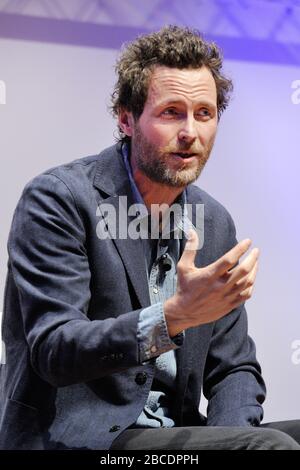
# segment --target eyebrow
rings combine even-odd
[[[164,101],[163,101],[156,106],[160,107],[164,107],[178,104],[181,105],[185,103],[181,100],[177,99],[169,99]],[[217,107],[216,103],[211,102],[213,101],[205,100],[206,99],[202,100],[195,106],[205,106],[207,107],[216,109]]]

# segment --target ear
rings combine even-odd
[[[132,136],[134,124],[134,119],[132,113],[124,109],[119,110],[118,120],[119,126],[124,133],[128,136]]]

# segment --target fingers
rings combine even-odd
[[[232,286],[233,285],[238,284],[238,281],[245,278],[249,279],[251,279],[251,277],[249,278],[250,272],[252,276],[253,274],[253,269],[257,262],[259,255],[259,250],[255,247],[246,258],[231,272],[228,278],[228,286]]]
[[[253,292],[255,279],[256,277],[258,266],[258,262],[256,262],[250,274],[242,281],[240,281],[230,293],[229,297],[232,299],[231,304],[232,309],[236,308],[246,301],[251,298]]]
[[[244,297],[253,287],[255,280],[258,268],[258,261],[256,261],[252,269],[248,275],[240,279],[239,280],[236,284],[228,283],[226,287],[226,292],[225,296],[228,297],[239,296]]]
[[[198,235],[197,234],[195,230],[191,229],[188,232],[188,237],[189,237],[186,242],[184,250],[180,259],[177,265],[177,269],[184,268],[186,268],[195,267],[194,263],[199,243]]]
[[[221,276],[226,273],[229,269],[233,268],[238,262],[240,258],[244,255],[249,248],[251,244],[251,239],[245,239],[239,243],[220,258],[209,266],[209,267],[213,274],[217,277]]]
[[[258,268],[258,262],[256,262],[252,270],[247,279],[246,285],[244,289],[240,292],[240,297],[241,297],[246,300],[247,299],[251,297],[253,290],[257,272]]]
[[[250,287],[254,284],[258,268],[258,261],[257,259],[253,267],[248,276],[237,282],[237,285],[244,285],[246,289],[246,287]]]

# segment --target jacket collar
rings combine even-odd
[[[94,186],[101,190],[103,192],[110,196],[127,195],[131,194],[131,190],[127,172],[124,163],[122,155],[122,143],[118,143],[106,149],[99,154],[95,175],[94,180]]]

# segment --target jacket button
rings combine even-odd
[[[120,428],[120,426],[119,425],[115,425],[111,427],[109,431],[110,432],[115,432],[119,430]]]
[[[147,373],[143,372],[141,372],[137,374],[135,378],[135,382],[139,385],[144,385],[147,380]]]

